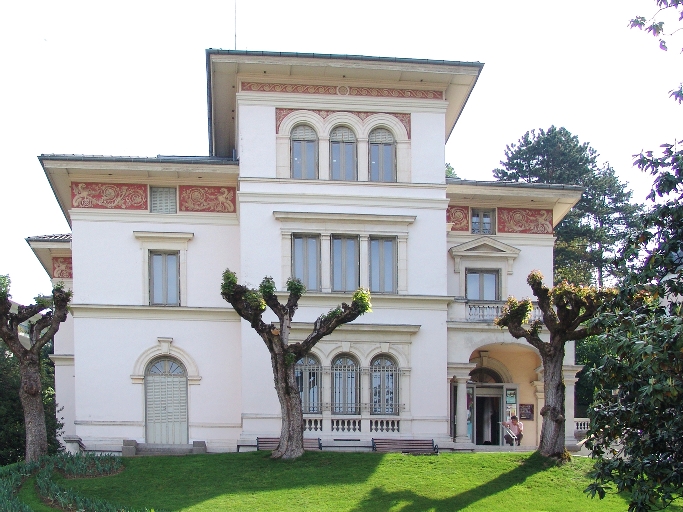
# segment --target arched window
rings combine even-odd
[[[304,414],[321,413],[321,385],[322,381],[321,374],[321,367],[319,361],[311,355],[307,355],[300,359],[295,366],[295,377],[302,401],[302,410]]]
[[[318,176],[318,157],[317,150],[318,144],[317,135],[314,129],[308,125],[302,124],[294,127],[291,133],[291,174],[292,178],[303,179],[316,179]]]
[[[354,133],[350,128],[343,126],[338,126],[332,131],[330,137],[330,159],[331,179],[352,181],[357,180],[357,164],[356,137]]]
[[[396,177],[395,138],[389,130],[382,128],[377,128],[370,133],[369,138],[369,152],[370,168],[369,177],[370,181],[383,182],[396,182]]]
[[[351,356],[347,354],[343,354],[336,357],[332,363],[332,414],[360,414],[360,377],[359,366],[356,360]]]
[[[393,359],[385,355],[381,355],[374,358],[371,363],[372,387],[372,414],[380,414],[393,415],[398,414],[398,391],[399,377],[397,365]]]
[[[470,372],[470,379],[472,382],[483,383],[502,383],[503,381],[500,375],[494,370],[490,368],[486,367],[478,367]]]
[[[146,442],[154,444],[188,444],[187,393],[187,374],[185,369],[178,360],[170,358],[162,358],[154,361],[147,368],[145,379],[146,407]]]

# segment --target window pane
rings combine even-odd
[[[380,256],[379,252],[380,242],[379,240],[370,240],[370,283],[371,291],[376,292],[380,292]]]
[[[176,254],[166,254],[167,287],[167,297],[166,304],[178,304],[178,258]]]
[[[478,211],[473,210],[472,213],[472,233],[480,233],[480,215]]]
[[[370,181],[380,181],[379,157],[380,153],[379,145],[371,144],[370,147]]]
[[[394,274],[394,267],[395,269],[394,259],[393,240],[383,240],[384,250],[383,249],[384,266],[384,275],[383,292],[393,292]]]
[[[344,179],[350,181],[356,179],[356,164],[355,160],[356,152],[356,145],[352,143],[346,143],[344,146],[344,164],[345,172]]]
[[[383,174],[382,181],[389,182],[394,181],[393,174],[393,145],[386,144],[382,146],[383,154],[382,162],[383,166]]]
[[[492,216],[490,212],[482,212],[482,231],[480,231],[484,234],[492,234]]]
[[[358,261],[357,257],[358,253],[357,246],[357,239],[346,239],[346,285],[345,290],[350,291],[355,290],[358,286]]]
[[[315,179],[316,175],[316,165],[315,150],[316,142],[308,141],[307,143],[306,141],[305,167],[306,172],[305,177],[307,179]]]
[[[292,141],[292,177],[298,179],[302,178],[303,163],[302,160],[302,146],[303,142],[297,141]]]
[[[332,262],[333,284],[333,289],[336,291],[342,291],[342,242],[343,240],[339,238],[334,238],[332,241]]]
[[[303,283],[305,278],[304,273],[304,249],[303,247],[304,241],[302,237],[294,237],[293,260],[293,269],[294,277],[301,280]]]
[[[467,273],[467,280],[466,284],[467,288],[467,299],[474,300],[480,300],[479,289],[479,273]]]
[[[153,283],[152,300],[152,304],[161,304],[164,302],[163,297],[163,254],[152,254],[152,285]]]
[[[496,275],[492,273],[485,273],[481,275],[483,278],[484,300],[497,300],[496,291]]]
[[[331,145],[331,164],[332,180],[338,180],[343,179],[341,172],[341,143],[337,142],[333,142]]]
[[[307,277],[305,284],[308,289],[314,290],[318,290],[318,254],[317,239],[311,237],[307,239],[307,262],[308,266]]]

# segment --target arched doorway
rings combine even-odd
[[[172,358],[161,358],[153,361],[148,365],[145,376],[146,412],[146,442],[152,444],[188,444],[187,383],[187,373],[183,365],[178,361]]]

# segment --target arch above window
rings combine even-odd
[[[396,182],[396,142],[395,138],[391,132],[384,128],[376,128],[370,132],[368,140],[369,144],[369,180],[377,182]]]
[[[299,124],[293,128],[290,135],[291,155],[291,174],[292,178],[301,179],[316,179],[318,176],[318,139],[317,134],[311,126],[306,124]]]
[[[145,375],[149,375],[148,371],[157,360],[171,357],[181,363],[188,378],[188,384],[193,385],[199,384],[202,378],[199,374],[198,367],[193,358],[184,350],[178,347],[173,344],[173,338],[159,337],[156,344],[141,353],[134,363],[133,370],[130,376],[133,384],[143,384],[145,379]]]

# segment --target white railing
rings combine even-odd
[[[505,302],[499,301],[475,302],[467,301],[465,305],[466,309],[465,314],[466,315],[465,320],[468,322],[492,322],[497,318],[501,316]],[[542,320],[542,313],[535,302],[531,312],[530,321]]]
[[[396,419],[371,419],[370,422],[370,432],[399,432],[400,426],[400,420]]]
[[[323,422],[321,418],[304,418],[304,431],[323,431]]]
[[[575,418],[574,423],[575,421],[575,430],[580,431],[585,431],[589,430],[590,426],[590,420],[587,418]]]
[[[361,432],[361,419],[331,419],[331,430],[334,432]]]

